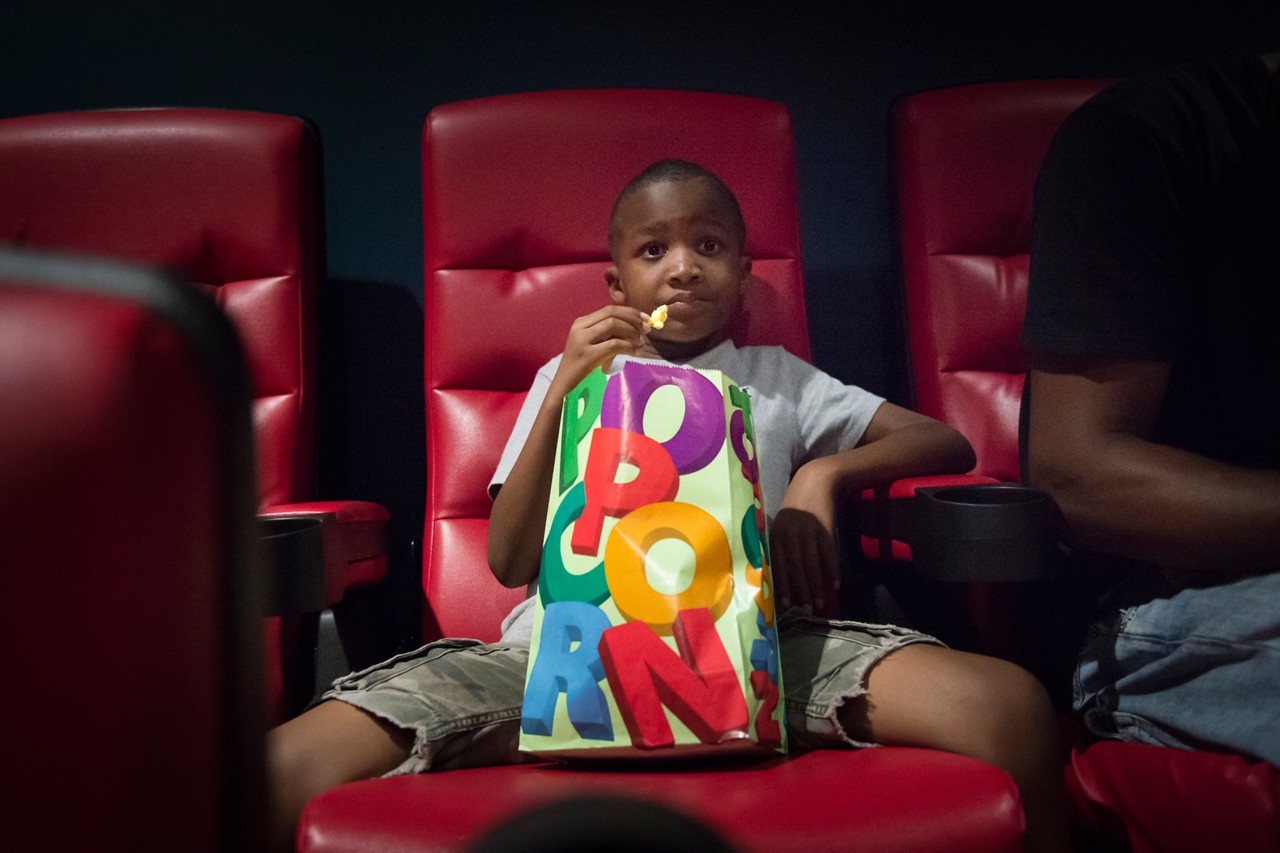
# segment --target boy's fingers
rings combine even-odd
[[[787,557],[784,567],[784,574],[791,590],[790,605],[811,612],[814,600],[814,592],[808,574],[812,556],[807,536],[792,537],[788,540]]]
[[[820,560],[816,558],[806,566],[806,578],[810,591],[814,610],[819,611],[824,609],[829,598],[830,588],[825,582],[825,575],[820,566]]]
[[[590,343],[599,343],[614,338],[621,338],[633,340],[639,344],[643,344],[643,320],[639,311],[625,306],[608,306],[590,314],[577,318],[571,326],[571,336],[580,335],[580,340]]]
[[[822,609],[838,586],[839,570],[839,559],[834,540],[829,531],[813,517],[809,516],[803,539],[804,546],[803,563],[796,568],[801,569],[816,609]]]
[[[819,564],[821,572],[822,590],[838,590],[840,585],[840,565],[839,550],[835,541],[829,536],[823,536],[819,543],[820,557]]]
[[[598,345],[599,350],[602,354],[598,362],[604,372],[608,373],[616,356],[621,355],[636,355],[640,350],[642,345],[618,338],[611,338]]]
[[[771,567],[771,575],[774,586],[774,592],[777,606],[783,610],[790,606],[791,600],[791,593],[786,573],[785,560],[777,557]]]
[[[627,321],[616,318],[611,318],[609,323],[603,331],[603,339],[607,341],[619,341],[637,349],[644,345],[644,334],[640,327]]]
[[[587,366],[587,372],[597,365],[608,372],[616,355],[636,355],[644,345],[644,337],[628,319],[602,311],[578,319],[571,330],[565,352],[567,357]]]
[[[791,581],[794,592],[792,599],[792,605],[801,609],[808,613],[813,612],[814,597],[807,577],[802,565],[797,565],[792,573]]]
[[[801,567],[808,594],[808,601],[815,612],[823,609],[826,603],[828,588],[824,583],[824,574],[822,566],[823,558],[820,539],[815,536],[808,539],[804,565]]]
[[[773,574],[778,590],[778,606],[784,611],[793,606],[798,606],[807,602],[807,586],[802,590],[800,573],[803,566],[803,555],[797,552],[805,536],[795,529],[798,516],[792,511],[784,509],[776,517],[770,544],[773,560]]]

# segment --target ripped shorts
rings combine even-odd
[[[389,775],[527,761],[530,757],[518,751],[519,729],[529,648],[515,644],[484,644],[474,640],[445,639],[336,680],[323,698],[346,702],[415,736],[411,756]],[[780,646],[788,732],[794,749],[873,746],[849,736],[837,718],[839,708],[866,693],[867,672],[887,654],[914,643],[940,644],[933,637],[892,626],[820,619],[791,610],[779,620]]]

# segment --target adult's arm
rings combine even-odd
[[[1153,429],[1169,382],[1169,366],[1162,362],[1058,356],[1033,358],[1027,449],[1030,483],[1049,492],[1065,514],[1068,543],[1079,549],[1103,552],[1170,567],[1211,571],[1274,570],[1280,560],[1280,472],[1236,467],[1152,441]]]

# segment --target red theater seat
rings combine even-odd
[[[1063,118],[1104,84],[1097,80],[993,83],[917,94],[903,99],[896,111],[894,129],[899,228],[912,386],[917,410],[956,426],[970,439],[979,458],[975,473],[1007,482],[1019,482],[1017,428],[1025,361],[1018,340],[1025,303],[1030,237],[1031,189],[1050,140]]]
[[[718,172],[738,193],[747,221],[755,279],[738,342],[780,344],[803,358],[810,357],[801,275],[794,154],[789,115],[780,104],[747,97],[652,90],[577,90],[506,96],[440,106],[427,119],[423,143],[426,258],[425,309],[428,493],[424,547],[425,634],[497,639],[499,620],[525,593],[500,587],[486,568],[487,484],[536,368],[562,349],[571,320],[606,303],[606,228],[613,197],[638,170],[663,157],[689,158]],[[471,769],[376,780],[339,787],[313,799],[304,812],[298,836],[302,850],[461,850],[499,820],[560,797],[619,791],[688,810],[745,850],[1019,850],[1024,822],[1016,791],[1007,775],[981,763],[935,751],[884,748],[859,751],[821,751],[757,763],[597,766],[527,765]]]
[[[1025,306],[1033,184],[1050,140],[1064,117],[1105,84],[1098,80],[1043,80],[980,84],[919,93],[902,100],[893,123],[907,326],[916,408],[961,429],[976,447],[979,472],[1004,481],[1018,481],[1018,411],[1025,365],[1018,341]],[[1226,849],[1259,851],[1280,849],[1280,774],[1272,766],[1228,756],[1112,742],[1090,744],[1082,739],[1073,749],[1066,771],[1080,826],[1100,844],[1143,851]]]
[[[2,833],[6,850],[262,850],[265,843],[262,769],[261,590],[247,370],[230,325],[208,299],[178,282],[133,268],[0,250],[0,555],[5,593],[0,631],[11,687],[6,704],[3,758],[9,792]]]
[[[230,317],[242,341],[250,368],[259,511],[265,515],[308,515],[322,519],[324,605],[335,604],[349,587],[376,582],[386,574],[385,510],[369,502],[313,502],[317,290],[322,274],[319,145],[310,125],[295,117],[229,110],[139,109],[50,114],[0,120],[0,243],[135,261],[172,270],[208,293]],[[285,699],[281,664],[302,668],[288,680],[306,679],[314,642],[305,641],[316,615],[269,623],[270,643],[285,650],[267,657],[275,686],[274,720],[310,697],[310,684]]]

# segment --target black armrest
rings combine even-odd
[[[864,553],[881,563],[901,558],[910,560],[920,574],[937,581],[965,583],[1015,582],[1049,579],[1057,574],[1059,509],[1046,492],[1014,484],[951,478],[940,485],[924,485],[929,479],[919,478],[867,493],[862,519]]]
[[[258,517],[259,528],[272,578],[267,585],[267,615],[302,614],[322,611],[326,606],[323,544],[320,519],[306,516]]]
[[[1046,492],[1018,485],[1004,483],[920,488],[911,502],[909,540],[917,569],[928,577],[949,582],[1002,582],[1044,580],[1055,576],[1058,563],[1057,507]]]

